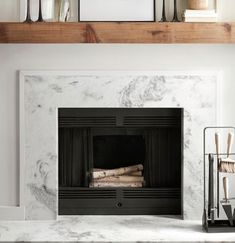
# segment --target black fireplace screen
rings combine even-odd
[[[66,187],[84,187],[88,185],[88,179],[87,175],[89,156],[89,148],[90,128],[61,128],[59,132],[59,154],[60,158],[59,167],[59,186]]]
[[[182,146],[183,140],[182,131],[183,127],[182,116],[183,109],[148,109],[92,108],[88,109],[62,108],[59,111],[59,214],[181,214],[182,208],[181,190],[182,186]],[[129,172],[123,170],[132,168]],[[111,172],[115,174],[105,174]]]

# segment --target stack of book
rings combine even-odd
[[[184,22],[217,22],[218,15],[214,9],[212,10],[190,10],[186,9],[183,14],[183,18]]]

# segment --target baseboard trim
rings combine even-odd
[[[4,221],[19,220],[25,220],[25,209],[24,207],[10,206],[0,206],[0,221]]]

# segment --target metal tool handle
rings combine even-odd
[[[223,177],[223,183],[224,193],[225,201],[228,202],[229,198],[229,181],[227,177]]]
[[[211,154],[209,154],[209,181],[208,190],[209,188],[208,195],[208,217],[211,218],[212,222],[214,223],[214,191],[214,156]]]
[[[220,156],[220,135],[217,131],[217,133],[215,133],[215,140],[216,148],[216,152],[218,159]]]
[[[219,201],[219,172],[220,156],[220,135],[217,131],[215,134],[216,153],[217,155],[217,216],[218,218],[220,214]]]
[[[233,143],[234,139],[234,133],[230,132],[228,135],[227,146],[227,154],[228,158],[231,153]]]

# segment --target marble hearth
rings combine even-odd
[[[202,131],[205,126],[216,125],[218,118],[218,86],[219,74],[206,72],[124,72],[63,72],[57,71],[49,72],[29,71],[20,73],[21,85],[21,106],[20,110],[21,122],[21,203],[25,208],[25,218],[29,220],[43,220],[56,219],[58,214],[58,108],[63,107],[160,107],[184,107],[184,158],[183,187],[183,207],[184,217],[188,219],[201,219],[203,205],[202,178]]]
[[[203,242],[215,242],[234,242],[235,237],[235,233],[206,234],[202,230],[201,221],[197,221],[179,220],[178,218],[174,218],[154,216],[126,216],[81,216],[63,217],[59,216],[57,221],[42,221],[0,222],[0,242],[50,242],[54,243],[65,242],[75,243],[80,242],[100,242],[114,243],[121,242],[137,243],[144,242],[146,243],[151,242],[176,242],[180,243],[185,242]]]

